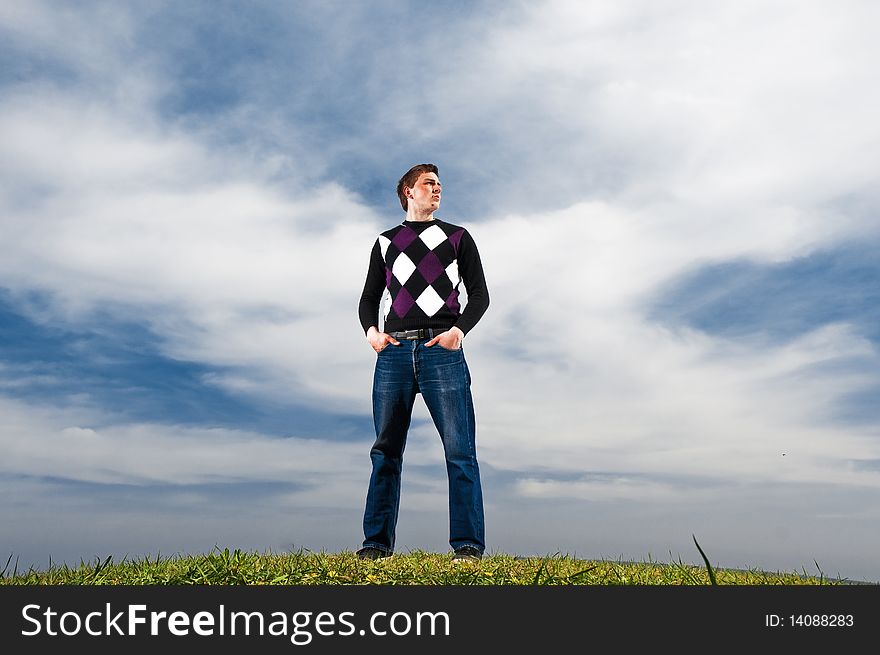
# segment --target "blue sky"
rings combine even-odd
[[[465,343],[474,382],[490,551],[700,562],[691,534],[719,566],[798,570],[876,581],[880,490],[878,323],[878,91],[874,79],[876,7],[871,2],[679,2],[394,3],[4,3],[0,8],[0,431],[1,547],[25,566],[102,557],[204,552],[213,548],[340,550],[358,548],[372,434],[369,398],[373,356],[359,329],[355,310],[374,236],[401,218],[393,185],[412,163],[436,162],[445,186],[441,218],[468,226],[481,248],[493,305]],[[439,441],[425,409],[418,405],[407,449],[398,540],[401,549],[447,550],[446,484]]]

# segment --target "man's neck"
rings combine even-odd
[[[430,221],[434,220],[433,212],[426,214],[419,214],[415,209],[409,208],[406,215],[406,221],[414,221],[423,222]]]

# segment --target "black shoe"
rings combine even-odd
[[[482,553],[475,547],[466,545],[455,550],[452,562],[471,561],[479,561],[482,557]]]
[[[392,552],[387,552],[378,548],[372,547],[364,547],[356,552],[359,559],[372,560],[378,560],[388,558],[392,556]]]

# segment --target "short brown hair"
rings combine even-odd
[[[397,185],[397,193],[403,210],[407,212],[407,199],[404,193],[404,187],[412,188],[422,173],[433,173],[439,176],[438,169],[436,165],[429,163],[425,164],[419,164],[414,166],[401,177]]]

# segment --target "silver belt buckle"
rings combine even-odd
[[[420,338],[419,335],[420,330],[416,329],[411,330],[406,330],[404,333],[404,339],[409,340],[416,340]]]

